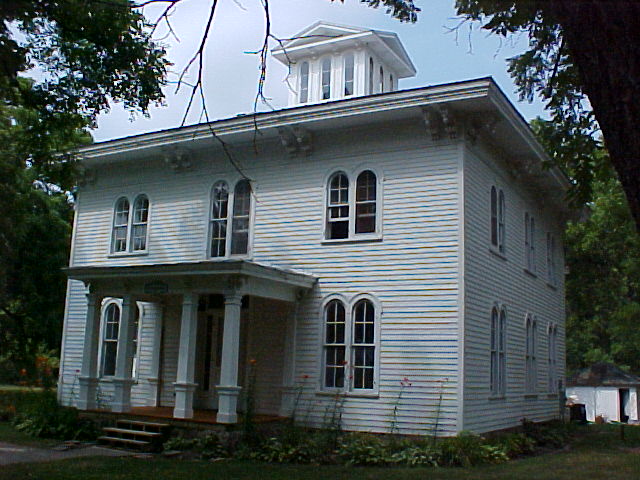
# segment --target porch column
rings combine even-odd
[[[77,408],[81,410],[88,410],[97,408],[96,398],[98,379],[98,353],[101,303],[102,297],[95,293],[91,292],[86,294],[87,300],[87,308],[84,338],[83,356],[80,377],[78,378],[79,386],[79,394],[77,404]]]
[[[153,303],[153,308],[156,312],[156,320],[154,327],[151,356],[151,364],[150,368],[151,374],[147,379],[148,384],[147,405],[155,407],[160,405],[160,394],[161,382],[160,380],[161,372],[160,368],[161,364],[161,355],[163,328],[165,310],[163,303]]]
[[[240,337],[240,320],[242,297],[241,293],[236,291],[225,295],[224,323],[220,383],[216,388],[218,395],[218,411],[216,419],[218,423],[232,424],[237,422],[237,401],[241,388],[238,384],[238,368]]]
[[[294,409],[297,395],[299,397],[299,389],[296,385],[295,372],[295,359],[296,327],[298,303],[297,300],[286,317],[285,346],[283,354],[283,362],[282,395],[279,415],[284,417],[295,415]]]
[[[128,412],[131,408],[131,388],[133,381],[131,376],[133,363],[135,327],[136,303],[131,294],[123,295],[118,337],[118,344],[116,357],[115,374],[113,379],[114,391],[114,395],[112,405],[112,411],[117,412]]]
[[[180,334],[179,354],[176,381],[174,384],[175,396],[174,417],[179,418],[193,418],[193,397],[196,385],[194,379],[196,341],[197,319],[198,295],[194,293],[184,293],[183,298]]]

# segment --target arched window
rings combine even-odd
[[[490,346],[490,389],[493,396],[504,395],[506,388],[506,310],[495,307],[491,310],[490,329],[491,333]]]
[[[345,384],[346,348],[346,318],[344,305],[338,300],[332,300],[325,306],[324,317],[325,328],[324,347],[324,380],[323,385],[327,388],[343,388]]]
[[[369,60],[369,67],[368,88],[369,86],[368,93],[373,95],[374,91],[374,63],[372,57],[370,57]]]
[[[139,195],[136,199],[134,203],[132,227],[132,251],[144,251],[147,247],[147,229],[148,223],[149,201],[146,195]]]
[[[244,254],[248,253],[249,228],[250,223],[251,201],[251,187],[248,180],[243,179],[236,184],[234,192],[233,205],[232,236],[231,255]]]
[[[227,183],[223,181],[219,181],[213,186],[212,195],[210,221],[210,257],[224,257],[226,253],[227,226],[229,193]]]
[[[349,237],[349,181],[347,175],[339,171],[331,177],[329,181],[327,196],[327,239],[344,239]]]
[[[352,353],[353,378],[352,389],[374,389],[375,353],[375,309],[371,301],[364,299],[357,302],[353,311],[353,330]]]
[[[102,355],[102,376],[111,376],[115,375],[117,347],[118,343],[120,316],[120,307],[115,303],[109,303],[104,312]]]
[[[558,393],[557,376],[557,325],[551,323],[548,328],[548,391],[551,393]]]
[[[536,391],[537,383],[537,357],[536,353],[537,345],[537,323],[535,318],[528,314],[525,321],[526,333],[525,373],[526,388],[527,392],[532,393]]]
[[[309,99],[309,63],[305,61],[301,64],[300,71],[300,88],[299,93],[300,103],[307,103]]]
[[[331,58],[327,57],[322,60],[321,65],[321,88],[322,86],[321,95],[321,99],[331,99]]]
[[[127,250],[128,229],[129,223],[129,215],[130,205],[128,200],[126,197],[122,197],[116,202],[114,214],[112,240],[112,252],[126,252]]]
[[[356,186],[356,209],[355,234],[376,232],[376,187],[377,181],[376,176],[371,170],[365,170],[357,177]]]
[[[344,96],[350,96],[354,94],[354,58],[353,54],[349,53],[345,56],[344,63]]]
[[[380,93],[384,93],[385,90],[384,85],[384,73],[383,68],[384,67],[380,66],[379,75],[380,73],[379,82],[379,89]]]

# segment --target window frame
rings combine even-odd
[[[306,61],[303,61],[300,66],[299,71],[299,83],[298,102],[301,104],[308,104],[311,100],[310,91],[311,67],[310,62]],[[304,68],[306,65],[306,85],[304,79],[305,79]],[[303,92],[306,92],[306,97],[303,101]]]
[[[525,257],[525,270],[529,273],[536,275],[536,271],[535,238],[535,218],[527,212],[525,212],[524,222],[525,226],[525,237],[524,241]]]
[[[379,393],[380,371],[380,332],[382,313],[382,306],[376,297],[367,293],[362,293],[349,298],[340,294],[331,294],[324,298],[320,311],[320,324],[321,328],[319,361],[320,369],[316,394],[330,394],[334,395],[338,393],[355,397],[377,397]],[[344,357],[346,361],[344,375],[344,387],[325,387],[326,351],[326,310],[333,300],[341,303],[345,310],[345,350]],[[353,363],[354,353],[358,346],[373,347],[374,351],[373,382],[373,388],[354,388],[354,367]],[[356,307],[362,300],[370,303],[374,310],[374,339],[373,343],[361,344],[354,344],[355,312]]]
[[[538,382],[538,358],[537,317],[529,313],[525,317],[525,395],[537,395],[539,387]]]
[[[206,212],[207,232],[204,248],[205,256],[209,261],[221,261],[232,258],[241,259],[246,259],[251,258],[253,250],[255,215],[255,187],[254,182],[246,178],[242,177],[232,179],[220,177],[215,179],[209,190],[208,207]],[[232,253],[233,226],[236,189],[239,183],[244,181],[248,182],[249,188],[249,197],[248,228],[247,249],[246,253]],[[212,256],[211,245],[213,229],[212,226],[213,222],[212,217],[215,186],[221,183],[225,183],[227,187],[227,211],[226,224],[225,255],[221,256]]]
[[[112,214],[109,250],[107,256],[112,257],[146,255],[149,253],[149,243],[151,224],[152,203],[148,194],[144,193],[130,193],[118,195],[113,205]],[[134,226],[146,225],[144,245],[145,243],[145,249],[134,250]],[[135,211],[138,200],[145,197],[147,204],[147,218],[146,222],[135,222]],[[116,225],[118,203],[122,200],[126,200],[128,204],[128,216],[126,225]],[[125,250],[115,251],[115,228],[125,228],[126,233],[125,238]]]
[[[347,98],[355,96],[355,84],[356,78],[355,74],[356,70],[356,63],[355,56],[353,52],[346,52],[343,56],[343,76],[343,97]],[[351,93],[347,93],[347,86],[349,83],[351,86]],[[351,74],[350,79],[347,75],[349,63],[350,63],[350,72]]]
[[[506,397],[507,383],[506,369],[508,318],[506,308],[502,305],[498,304],[494,304],[490,313],[489,364],[489,389],[491,398],[502,398]]]
[[[383,186],[384,182],[383,173],[379,169],[364,165],[360,165],[355,169],[349,170],[342,168],[333,168],[325,175],[323,183],[323,223],[321,243],[325,244],[347,242],[374,241],[382,240],[383,236]],[[344,174],[348,181],[349,190],[348,193],[348,205],[349,209],[348,224],[348,234],[346,238],[329,238],[329,225],[330,221],[329,216],[330,182],[336,175],[341,173]],[[357,191],[357,180],[365,171],[370,171],[375,177],[375,228],[373,232],[368,232],[356,233]],[[373,201],[367,201],[369,204]]]
[[[548,340],[548,344],[547,348],[548,352],[548,393],[553,395],[558,394],[558,379],[557,362],[558,364],[557,355],[558,352],[557,347],[557,341],[558,325],[552,322],[549,322],[547,330]]]
[[[490,249],[499,256],[506,258],[506,199],[503,189],[497,187],[496,185],[492,185],[490,191],[489,231]]]
[[[558,285],[557,258],[555,235],[552,232],[548,231],[546,235],[546,246],[547,244],[546,254],[547,282],[550,287],[556,288]]]
[[[334,97],[334,91],[335,87],[333,79],[333,73],[335,68],[332,56],[325,56],[319,59],[319,100],[322,101],[331,101]],[[325,85],[324,81],[325,79],[325,64],[327,61],[329,66],[328,73],[328,95],[325,99],[325,91],[324,93]]]
[[[104,336],[106,333],[106,317],[107,309],[112,305],[118,308],[119,315],[118,318],[118,337],[115,341],[116,345],[116,360],[118,350],[120,347],[120,330],[122,314],[122,299],[114,297],[106,297],[102,302],[100,316],[100,326],[98,356],[98,371],[99,379],[109,381],[115,377],[115,365],[113,375],[104,375],[104,345],[105,341]],[[145,311],[143,302],[135,301],[135,307],[137,312],[136,317],[137,326],[134,339],[135,347],[133,361],[138,360],[137,366],[132,361],[132,369],[131,378],[137,381],[140,375],[139,363],[141,346],[141,341]]]

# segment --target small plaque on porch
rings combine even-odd
[[[144,284],[144,294],[164,294],[168,293],[169,288],[167,284],[161,281],[156,281],[152,282]]]

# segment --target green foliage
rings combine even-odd
[[[614,177],[606,180],[594,182],[594,200],[589,205],[590,215],[585,221],[569,223],[565,233],[567,275],[566,280],[567,304],[567,361],[569,370],[575,370],[601,361],[612,362],[635,371],[640,371],[640,332],[637,327],[640,316],[640,238],[636,232],[624,193],[618,181]]]
[[[94,423],[87,419],[79,418],[77,409],[59,406],[54,391],[44,391],[23,398],[21,403],[16,407],[16,414],[11,420],[16,429],[35,437],[50,438],[66,440],[91,440],[97,437],[97,429]]]
[[[523,433],[514,433],[510,434],[506,434],[499,437],[495,443],[495,445],[499,446],[509,458],[515,458],[534,453],[536,446],[535,440]]]
[[[180,436],[173,437],[167,440],[163,445],[164,451],[172,451],[172,450],[197,453],[202,458],[206,459],[227,457],[229,453],[227,449],[221,442],[217,435],[211,433],[201,437],[188,439]]]
[[[544,424],[535,423],[524,419],[522,423],[523,433],[534,441],[537,446],[547,448],[560,448],[565,445],[569,438],[569,434],[568,427],[564,424],[560,422],[556,422]]]
[[[438,444],[438,464],[442,466],[459,466],[466,467],[488,463],[501,463],[507,461],[508,457],[502,448],[498,445],[490,445],[486,443],[483,438],[470,432],[461,432],[458,436],[442,439]]]
[[[272,463],[295,463],[300,464],[319,463],[323,457],[324,449],[322,449],[317,436],[309,435],[300,439],[295,443],[284,442],[276,437],[271,437],[262,442],[258,448],[251,450],[243,449],[240,453],[240,458],[247,458]]]
[[[389,451],[389,445],[380,437],[355,434],[343,437],[339,443],[337,452],[339,457],[348,465],[369,466],[378,466],[390,464],[392,452]]]

